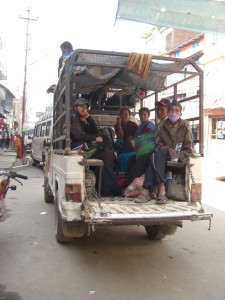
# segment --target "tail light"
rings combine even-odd
[[[66,184],[65,187],[65,193],[66,201],[71,202],[82,202],[81,191],[81,185],[79,184]]]

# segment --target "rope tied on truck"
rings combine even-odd
[[[136,74],[142,77],[146,80],[148,77],[150,70],[152,58],[153,55],[149,54],[139,53],[132,52],[129,56],[126,66],[126,70]]]

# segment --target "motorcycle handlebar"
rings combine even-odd
[[[24,180],[28,179],[28,177],[24,175],[18,174],[15,172],[8,171],[6,172],[0,172],[0,175],[4,175],[10,177],[8,178],[12,178],[12,179],[17,177],[22,179],[26,179]]]
[[[14,176],[22,179],[26,179],[24,180],[28,179],[28,177],[20,174],[17,174]]]

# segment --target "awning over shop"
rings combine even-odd
[[[221,107],[217,108],[213,108],[207,109],[204,110],[204,114],[210,116],[225,117],[225,108]]]
[[[0,85],[0,113],[3,114],[5,112],[9,113],[10,112],[13,110],[13,100],[15,97],[8,88],[7,88],[1,84]]]
[[[122,19],[155,25],[165,27],[169,27],[182,29],[201,32],[212,32],[225,33],[225,0],[187,0],[183,1],[179,0],[169,0],[171,1],[159,0],[119,0],[118,2],[117,19]]]

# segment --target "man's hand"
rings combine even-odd
[[[103,142],[103,138],[99,136],[100,137],[96,137],[96,142]]]
[[[175,150],[171,148],[169,148],[168,151],[171,159],[172,159],[175,153]]]
[[[117,123],[120,127],[121,125],[121,118],[119,117],[117,117]]]

